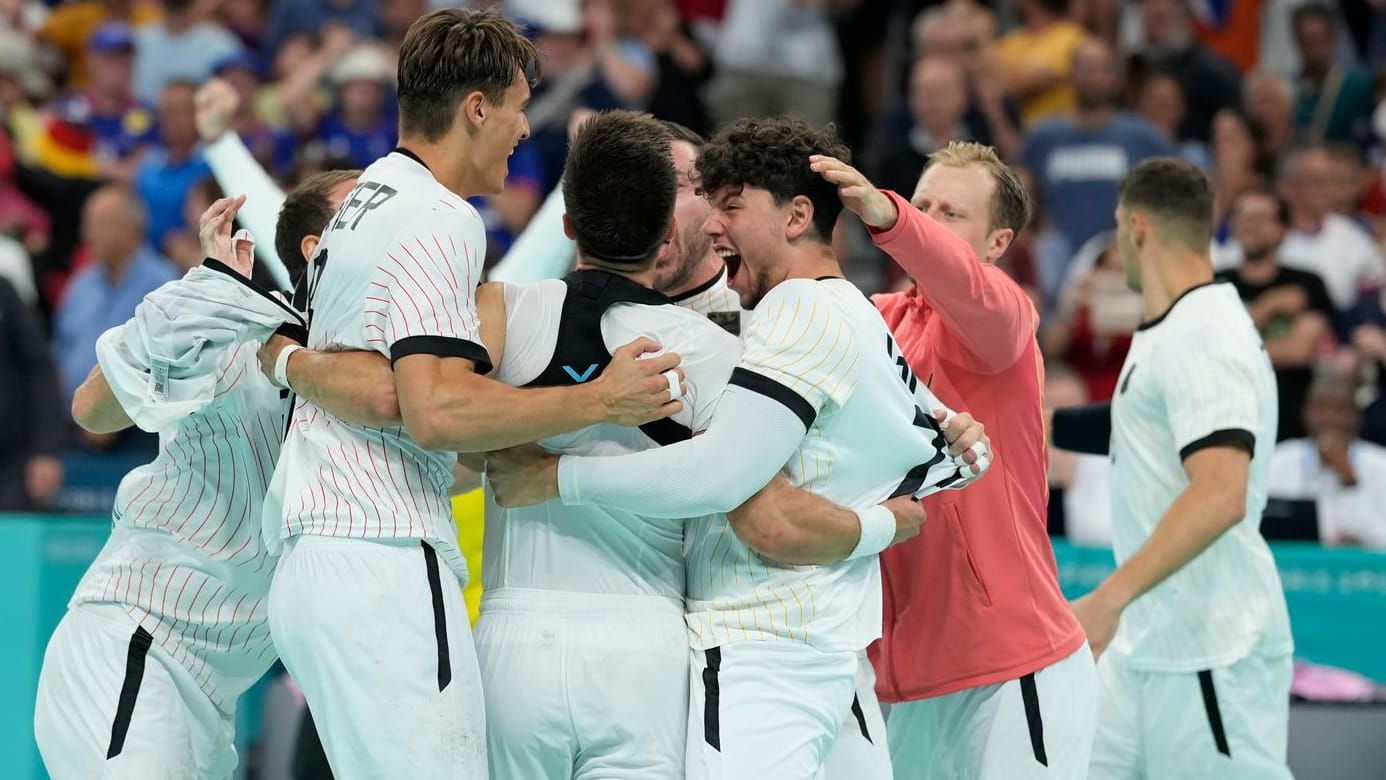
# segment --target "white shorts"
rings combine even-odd
[[[825,777],[829,780],[891,780],[893,773],[885,720],[875,690],[876,677],[866,652],[862,651],[858,656],[858,667],[856,689],[851,711],[853,717],[844,722],[826,764]]]
[[[459,581],[429,546],[416,540],[389,542],[305,536],[292,539],[279,563],[270,591],[269,624],[281,659],[304,693],[335,777],[339,780],[401,778],[481,780],[487,776],[484,707],[474,645]]]
[[[1076,652],[1054,664],[1014,680],[963,690],[947,695],[891,705],[887,727],[895,780],[1013,780],[1019,778],[1051,778],[1055,780],[1081,780],[1086,777],[1098,718],[1098,680],[1090,648],[1085,642]]]
[[[1175,673],[1144,672],[1128,668],[1120,657],[1107,652],[1097,664],[1101,683],[1101,716],[1089,776],[1095,780],[1179,777],[1194,780],[1287,780],[1292,777],[1286,763],[1292,659],[1289,655],[1270,657],[1251,655],[1228,666],[1199,672]]]
[[[492,780],[568,779],[635,780],[683,777],[688,708],[688,646],[682,606],[661,597],[581,594],[507,588],[484,594],[475,636],[486,702],[487,738]]]
[[[56,780],[91,780],[95,778],[125,778],[147,780],[229,779],[237,764],[232,715],[221,713],[182,665],[176,663],[122,607],[112,604],[84,604],[71,608],[61,620],[48,644],[38,683],[34,728],[36,740],[49,776]]]
[[[856,652],[824,652],[799,642],[745,641],[706,650],[692,650],[691,698],[688,728],[687,773],[688,780],[810,780],[824,777],[825,763],[842,728],[852,718],[859,658]]]

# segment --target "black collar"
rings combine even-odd
[[[724,265],[721,270],[707,281],[691,289],[670,298],[673,302],[678,302],[689,299],[710,289],[717,284],[720,280],[724,278],[727,272]]]
[[[1215,278],[1215,279],[1189,288],[1179,295],[1162,314],[1153,319],[1139,325],[1137,331],[1147,330],[1161,323],[1179,302],[1196,290],[1224,282]]]
[[[431,171],[426,163],[414,152],[402,146],[397,146],[392,151],[392,153],[396,153],[406,157],[414,161],[427,170]]]

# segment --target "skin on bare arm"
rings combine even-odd
[[[119,403],[101,371],[100,366],[96,365],[75,392],[71,409],[74,421],[85,431],[92,434],[109,434],[118,432],[133,426],[133,422]]]

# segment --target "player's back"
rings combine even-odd
[[[260,536],[259,514],[279,451],[287,403],[260,372],[253,343],[234,346],[217,374],[215,396],[210,404],[159,432],[159,452],[152,462],[134,469],[122,479],[116,494],[111,537],[78,586],[70,603],[114,603],[122,607],[181,663],[216,704],[230,712],[237,697],[263,675],[275,657],[266,622],[266,597],[275,564]]]
[[[603,369],[598,358],[639,337],[647,337],[680,355],[688,391],[682,411],[660,424],[640,428],[601,423],[539,442],[552,452],[581,455],[618,455],[645,450],[706,427],[741,352],[740,342],[699,314],[664,302],[655,292],[634,290],[634,283],[600,271],[582,271],[565,279],[505,287],[507,327],[504,353],[494,378],[512,385],[550,384],[552,379],[577,383],[593,380]],[[684,519],[650,519],[628,511],[596,505],[566,506],[557,501],[518,509],[500,509],[488,495],[484,580],[486,591],[519,588],[598,594],[655,595],[670,598],[682,606],[684,583]],[[616,295],[624,300],[599,308],[575,305],[573,280],[611,281],[625,289]]]
[[[790,482],[843,506],[868,506],[902,494],[922,495],[963,480],[931,412],[943,406],[913,377],[879,312],[857,288],[843,279],[784,281],[768,293],[752,314],[745,337],[746,352],[733,383],[745,386],[764,384],[798,410],[808,430],[799,449],[785,466]],[[697,649],[740,640],[798,640],[829,651],[863,649],[881,633],[880,565],[874,556],[822,566],[787,567],[769,562],[745,546],[721,516],[690,523],[688,623]]]
[[[485,231],[474,208],[439,184],[421,161],[398,149],[367,168],[324,232],[314,261],[308,299],[309,347],[320,350],[360,349],[377,351],[394,361],[418,353],[471,358],[485,371],[488,357],[480,344],[474,298],[485,251]],[[267,517],[267,533],[274,539],[302,534],[354,538],[424,539],[462,577],[466,566],[457,545],[448,499],[454,454],[423,450],[402,426],[374,430],[343,422],[301,398],[295,406],[285,447],[283,473],[275,476],[284,501],[280,517]]]
[[[1232,285],[1212,283],[1192,289],[1176,300],[1164,316],[1142,326],[1135,334],[1112,404],[1111,491],[1113,498],[1113,545],[1118,561],[1126,560],[1145,543],[1166,511],[1188,485],[1183,459],[1205,445],[1250,445],[1252,453],[1247,484],[1245,518],[1227,531],[1203,553],[1128,607],[1112,649],[1141,667],[1165,671],[1202,669],[1231,663],[1255,648],[1271,653],[1290,652],[1291,640],[1283,592],[1274,560],[1259,528],[1266,503],[1278,421],[1277,389],[1273,370],[1260,336]]]

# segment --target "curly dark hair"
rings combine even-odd
[[[769,191],[777,205],[782,205],[798,196],[806,196],[813,205],[813,227],[824,244],[830,242],[834,225],[843,207],[835,186],[809,168],[809,157],[815,154],[831,156],[850,163],[850,150],[838,137],[833,124],[819,130],[801,120],[786,116],[737,120],[720,131],[703,147],[696,161],[697,183],[700,194],[710,198],[727,186],[739,191],[746,186]]]

